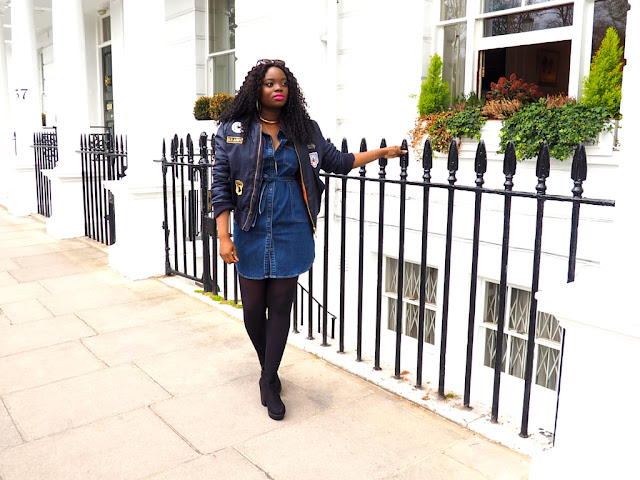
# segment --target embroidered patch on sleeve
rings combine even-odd
[[[317,168],[318,166],[319,161],[319,157],[317,152],[310,152],[309,154],[310,162],[313,168]]]
[[[242,195],[243,191],[243,182],[239,180],[235,180],[235,191],[238,196]]]
[[[244,140],[244,138],[243,137],[227,136],[226,142],[228,143],[235,144],[242,144]]]

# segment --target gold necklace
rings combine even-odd
[[[279,123],[279,120],[271,121],[272,120],[267,120],[262,117],[259,114],[259,119],[264,122],[268,124],[275,124]]]

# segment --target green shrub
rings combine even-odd
[[[465,137],[480,140],[480,130],[486,122],[487,118],[482,113],[483,106],[482,102],[473,91],[467,96],[463,96],[457,99],[454,109],[456,113],[451,117],[447,119],[446,124],[447,132],[456,137]]]
[[[591,63],[589,76],[584,80],[582,102],[586,105],[592,107],[601,106],[606,108],[609,117],[618,118],[620,114],[621,88],[622,83],[623,49],[620,45],[620,39],[614,27],[609,27],[603,40]]]
[[[426,115],[442,111],[448,109],[450,98],[450,91],[449,86],[442,78],[442,69],[443,63],[439,55],[434,54],[430,60],[427,78],[422,85],[418,105],[419,116]]]
[[[211,119],[211,109],[210,104],[212,97],[205,96],[201,96],[196,100],[193,111],[194,117],[198,120],[207,120]]]
[[[225,93],[215,93],[210,102],[210,118],[214,120],[218,120],[224,111],[229,107],[233,100],[235,96]]]
[[[509,140],[515,141],[516,154],[519,159],[537,158],[540,146],[545,139],[548,143],[551,157],[562,160],[572,157],[578,143],[595,141],[601,131],[613,128],[608,122],[607,110],[602,106],[589,107],[584,104],[575,102],[569,102],[557,107],[551,103],[548,107],[546,98],[525,106],[504,121],[500,137],[500,153],[504,151]]]

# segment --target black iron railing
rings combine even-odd
[[[52,213],[51,194],[51,181],[41,171],[54,168],[57,164],[58,156],[57,131],[56,127],[51,127],[48,131],[35,133],[33,146],[34,150],[36,183],[37,212],[43,216],[50,217]]]
[[[293,311],[293,331],[298,333],[306,321],[308,339],[314,339],[314,330],[322,336],[322,346],[337,336],[339,352],[355,349],[355,361],[363,361],[363,350],[373,351],[373,369],[381,370],[382,350],[389,351],[388,336],[383,334],[383,321],[395,335],[394,373],[397,379],[403,378],[404,338],[403,325],[404,259],[410,252],[412,258],[420,258],[417,304],[419,311],[415,371],[416,388],[423,388],[425,314],[429,240],[438,238],[444,257],[437,263],[443,267],[442,291],[437,300],[440,340],[436,355],[437,373],[434,379],[440,398],[446,398],[447,362],[447,345],[453,341],[466,343],[463,406],[471,409],[471,392],[474,345],[478,324],[479,262],[488,241],[482,237],[483,198],[502,199],[500,244],[490,246],[500,249],[498,304],[491,407],[491,420],[498,422],[503,371],[505,327],[507,311],[508,270],[513,199],[535,202],[535,225],[527,255],[531,262],[531,280],[523,380],[524,388],[521,407],[521,436],[528,436],[532,387],[534,380],[534,351],[538,313],[535,295],[540,285],[544,208],[547,203],[572,204],[569,245],[566,255],[568,280],[572,281],[575,275],[580,212],[580,205],[614,207],[612,200],[582,198],[583,183],[586,178],[586,154],[582,144],[575,151],[571,175],[574,185],[571,196],[547,194],[546,181],[550,174],[550,158],[547,144],[543,142],[537,160],[535,192],[515,191],[513,181],[516,171],[515,149],[512,143],[507,146],[503,161],[504,189],[486,188],[487,156],[484,141],[478,144],[474,163],[475,185],[459,185],[456,180],[459,167],[457,142],[452,142],[446,163],[448,174],[446,183],[432,182],[433,157],[431,146],[427,140],[422,157],[422,181],[408,181],[408,155],[401,156],[399,180],[387,178],[387,160],[379,159],[377,178],[367,176],[365,167],[361,167],[358,175],[321,174],[325,182],[324,207],[318,222],[317,238],[322,240],[322,258],[317,258],[315,268],[301,277]],[[163,164],[165,195],[166,274],[178,274],[202,283],[205,291],[220,293],[226,300],[229,296],[228,282],[233,284],[233,299],[238,302],[237,274],[217,257],[216,229],[208,199],[213,156],[205,134],[200,137],[200,153],[195,153],[189,137],[186,150],[175,136],[171,146],[171,160],[167,160],[163,147]],[[457,238],[454,234],[454,219],[457,208],[457,195],[471,195],[473,206],[470,270],[463,275],[468,283],[462,282],[452,264]],[[384,265],[386,244],[395,245],[398,267],[393,280],[396,297],[394,318],[385,317],[384,298],[390,298]],[[468,289],[468,306],[462,319],[458,304],[455,319],[451,317],[450,294],[454,291],[460,299],[460,285]],[[416,243],[407,243],[407,218],[412,218],[412,233],[421,228],[419,252],[410,251]],[[376,278],[365,277],[365,255],[376,254]],[[466,326],[465,338],[450,338],[449,322]],[[357,282],[346,276],[347,262],[358,258]],[[376,247],[366,246],[365,234],[377,230]],[[349,237],[349,223],[357,222],[358,242]],[[443,225],[444,234],[437,234],[432,215]],[[377,222],[367,215],[367,208],[377,208]],[[357,194],[360,209],[347,209]],[[333,219],[339,220],[339,232],[332,237]],[[346,325],[355,325],[355,337],[346,334]],[[355,299],[356,309],[348,311],[347,298]],[[559,400],[562,350],[556,391]],[[337,302],[339,313],[335,316],[328,310]],[[338,189],[341,196],[338,203],[331,197]],[[340,249],[331,248],[339,235]],[[394,212],[388,204],[390,200],[399,209]],[[364,151],[368,147],[363,139],[359,150]],[[377,204],[365,200],[374,198],[377,192]],[[440,206],[432,197],[439,193]],[[333,281],[336,264],[340,269]],[[339,189],[333,187],[333,181],[339,182]],[[373,335],[366,326],[373,325]],[[199,221],[188,221],[199,215]],[[346,140],[341,149],[347,151]],[[366,345],[372,337],[374,345]]]
[[[103,186],[105,181],[123,179],[128,166],[127,147],[127,137],[113,135],[108,128],[105,133],[93,133],[81,135],[80,147],[84,212],[85,235],[99,242],[109,245],[115,244],[116,238],[115,213],[114,195]]]

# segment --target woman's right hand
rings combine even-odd
[[[235,245],[229,236],[224,238],[220,238],[220,242],[219,249],[220,257],[228,264],[237,263],[238,259]]]

